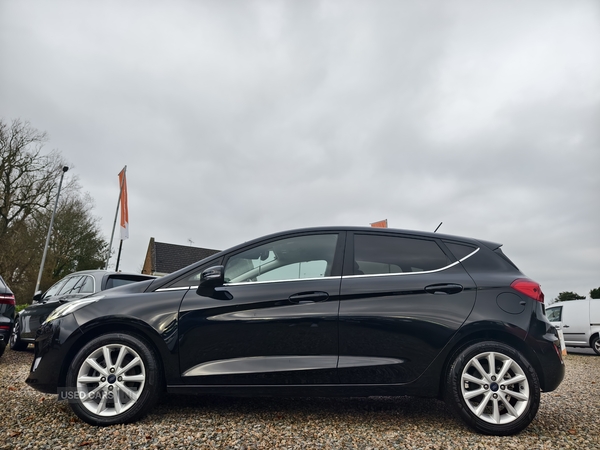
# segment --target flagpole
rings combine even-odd
[[[123,239],[120,240],[120,241],[118,253],[116,265],[115,271],[118,272],[119,270],[119,266],[121,254],[122,247],[123,241]]]
[[[112,230],[110,242],[107,254],[105,265],[105,269],[108,269],[108,265],[110,258],[115,229],[120,205],[123,188],[123,185],[125,181],[125,176],[124,176],[122,180],[120,185],[119,194]],[[123,171],[125,175],[127,167],[125,164]],[[119,250],[119,257],[120,255],[120,248]],[[121,243],[122,245],[122,240]]]

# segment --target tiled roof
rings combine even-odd
[[[153,264],[154,268],[154,272],[161,273],[171,273],[214,254],[219,252],[219,250],[208,249],[188,246],[157,242],[154,242],[154,259]]]

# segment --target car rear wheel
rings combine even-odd
[[[15,322],[9,341],[10,349],[16,351],[23,351],[27,349],[28,343],[21,340],[21,333],[20,326],[18,318]]]
[[[599,336],[595,336],[592,340],[592,348],[598,356],[599,354],[600,356],[600,338]]]
[[[445,399],[454,412],[472,428],[482,433],[496,435],[511,435],[519,432],[529,425],[538,411],[540,400],[540,391],[539,380],[533,368],[521,353],[507,345],[491,340],[470,345],[459,353],[451,364],[446,381]]]
[[[132,335],[114,333],[101,336],[92,340],[79,351],[69,367],[67,375],[67,397],[75,414],[90,424],[104,426],[135,421],[142,417],[157,400],[161,387],[161,371],[156,357],[148,344]]]

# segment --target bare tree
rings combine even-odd
[[[47,138],[46,134],[35,129],[27,122],[15,120],[10,124],[0,120],[0,243],[5,240],[10,229],[25,221],[36,212],[46,209],[50,206],[56,190],[61,168],[65,162],[58,152],[53,151],[48,154],[42,154],[41,150]]]
[[[16,120],[9,124],[0,119],[0,272],[15,292],[18,303],[31,300],[59,181],[65,161],[58,151],[43,153],[42,149],[47,139],[46,134],[35,129],[27,122]],[[88,195],[82,196],[76,178],[71,177],[63,186],[49,250],[47,270],[45,270],[43,286],[47,288],[52,283],[70,271],[79,269],[98,268],[102,263],[102,255],[107,245],[101,236],[97,220],[90,214],[94,203]]]

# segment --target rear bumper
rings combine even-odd
[[[555,390],[560,384],[564,378],[565,372],[565,366],[560,347],[558,336],[554,328],[550,324],[547,333],[540,338],[534,340],[530,335],[527,339],[527,343],[533,350],[537,358],[537,363],[535,368],[539,378],[541,390],[545,392],[549,392]]]

